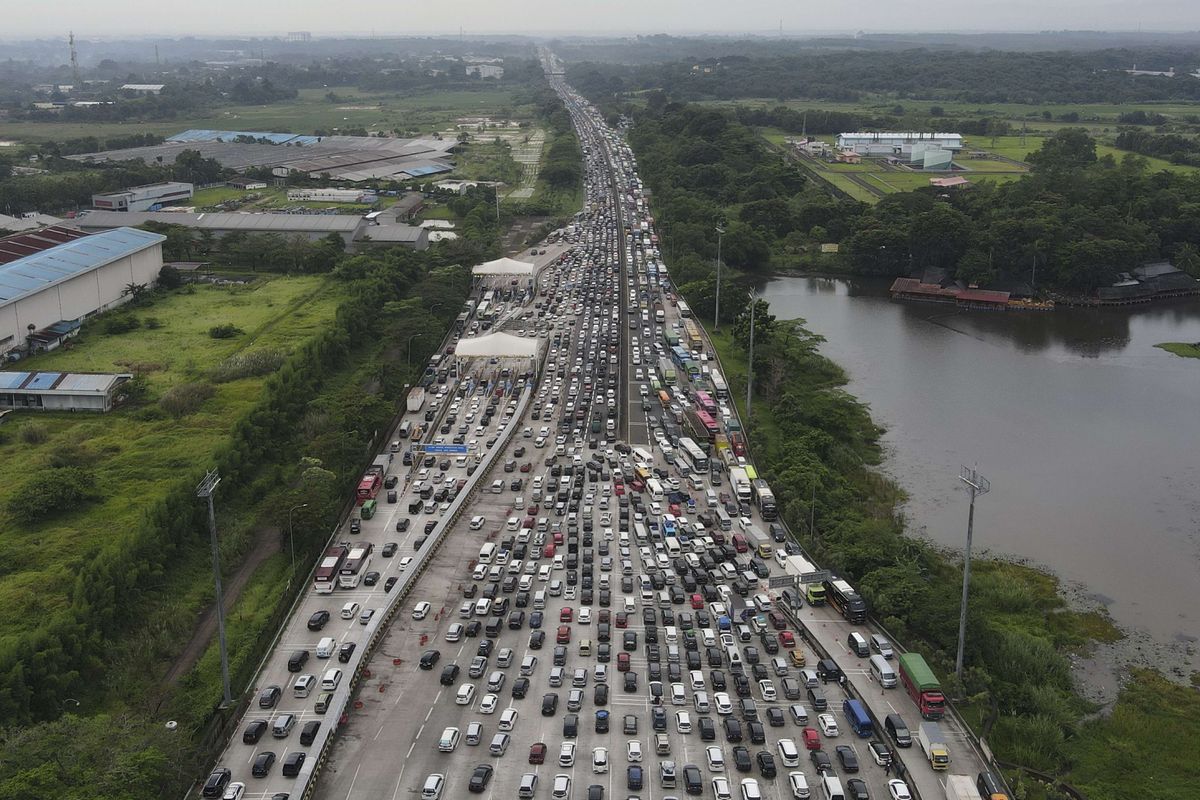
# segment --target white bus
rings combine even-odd
[[[368,569],[372,560],[373,545],[355,546],[345,560],[339,574],[339,587],[345,589],[353,589],[359,586],[362,576]]]
[[[727,399],[729,395],[728,385],[719,371],[713,368],[710,373],[710,379],[713,386],[715,396],[719,399]]]
[[[679,440],[679,446],[693,471],[699,473],[705,473],[709,471],[709,458],[693,439],[685,437]]]
[[[677,303],[677,307],[681,318],[688,318],[692,316],[692,313],[690,308],[684,300],[680,299]]]

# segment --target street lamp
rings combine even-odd
[[[67,706],[70,703],[72,708],[78,709],[81,704],[79,700],[72,698],[66,698],[61,702],[65,711]]]
[[[288,528],[292,567],[292,575],[295,575],[296,564],[294,546],[293,523],[292,525],[293,513],[296,510],[305,508],[309,505],[306,503],[294,506],[288,510]]]
[[[749,293],[751,314],[750,321],[747,381],[746,408],[746,418],[747,424],[750,422],[752,403],[753,380],[754,376],[753,371],[754,334],[755,328],[755,317],[757,298],[755,291],[752,288]]]
[[[425,332],[419,332],[409,336],[406,347],[406,362],[408,366],[411,366],[411,344],[414,339],[425,335]]]
[[[722,238],[725,231],[722,225],[718,224],[715,229],[718,234],[718,245],[716,265],[716,288],[715,301],[714,324],[714,332],[719,331],[719,316],[721,277],[721,250]]]

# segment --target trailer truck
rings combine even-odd
[[[945,706],[945,698],[940,687],[940,683],[921,655],[917,653],[906,653],[899,656],[900,678],[908,693],[918,708],[923,718],[930,720],[937,720],[943,718]]]
[[[947,770],[951,761],[946,741],[937,723],[933,722],[921,722],[918,731],[918,740],[933,770]]]
[[[979,800],[980,795],[974,782],[969,775],[949,775],[946,777],[945,790],[946,800]]]

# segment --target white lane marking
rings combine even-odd
[[[357,768],[356,766],[355,772],[350,785],[349,789],[347,793],[347,800],[349,799],[353,791],[354,786],[356,782],[359,771],[362,765],[361,760]]]

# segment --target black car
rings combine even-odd
[[[761,722],[754,720],[747,723],[748,732],[751,743],[760,745],[765,743],[765,729]]]
[[[814,750],[810,752],[810,758],[816,770],[820,774],[828,773],[832,774],[833,770],[832,763],[827,753],[822,750]]]
[[[407,531],[411,523],[411,519],[407,518],[403,518],[396,523],[396,531],[402,533]],[[387,546],[385,544],[385,549]],[[386,554],[386,548],[385,551]]]
[[[348,663],[356,649],[356,643],[352,642],[345,643],[339,648],[338,657],[339,662],[344,663]]]
[[[527,695],[530,684],[529,678],[519,677],[513,683],[511,691],[512,697],[515,699],[519,699],[523,698]]]
[[[733,748],[733,756],[735,767],[739,772],[750,772],[752,768],[752,763],[749,751],[745,746],[738,745]]]
[[[697,720],[701,741],[714,741],[716,737],[716,729],[713,720],[709,717],[701,717]]]
[[[280,686],[276,685],[270,685],[261,690],[258,697],[258,704],[260,708],[267,709],[274,708],[283,694]]]
[[[431,649],[424,652],[421,657],[419,663],[420,668],[424,670],[431,670],[440,658],[440,651],[435,649]]]
[[[450,663],[443,668],[439,679],[441,684],[448,686],[453,684],[460,673],[460,667],[454,663]]]
[[[859,766],[856,753],[850,745],[838,745],[836,748],[836,753],[844,771],[850,773],[855,773],[859,771]]]
[[[529,639],[529,648],[536,650],[541,649],[545,641],[546,636],[544,630],[539,629],[531,631]]]
[[[609,696],[608,684],[600,683],[595,685],[594,690],[594,704],[598,706],[607,705]]]
[[[870,800],[870,797],[867,785],[863,780],[856,778],[851,778],[846,783],[846,789],[849,800]]]
[[[772,754],[764,750],[765,751],[759,751],[756,758],[758,763],[759,769],[764,778],[775,778],[777,774],[777,770],[774,759]]]
[[[723,718],[723,725],[727,741],[735,743],[742,741],[743,737],[741,725],[737,720],[728,716]]]
[[[398,580],[398,576],[393,576],[388,578],[387,578],[384,584],[384,588],[385,592],[390,592],[394,587]],[[472,584],[472,589],[474,586]]]
[[[242,739],[244,744],[256,744],[261,738],[268,728],[268,724],[266,720],[258,719],[248,723],[244,730]]]
[[[378,571],[368,571],[363,577],[363,583],[367,586],[373,586],[377,584],[381,576]]]
[[[655,731],[662,732],[666,730],[667,726],[667,716],[665,710],[660,706],[656,706],[651,709],[652,713],[652,726]]]
[[[300,737],[300,743],[305,746],[309,746],[314,742],[321,725],[320,721],[314,720],[308,722],[303,726]]]
[[[768,723],[772,727],[783,727],[786,723],[785,715],[781,708],[773,706],[766,709],[766,716]]]
[[[277,758],[275,753],[270,751],[263,751],[256,756],[252,766],[252,776],[258,778],[263,778],[268,776]]]
[[[541,710],[542,716],[555,716],[558,707],[559,699],[558,694],[554,693],[548,693],[543,696]]]
[[[322,610],[313,613],[308,620],[307,626],[310,631],[321,631],[330,619],[330,612],[326,610]]]
[[[487,764],[480,764],[473,771],[468,786],[468,790],[473,793],[481,793],[485,791],[492,777],[494,770],[492,766]]]

